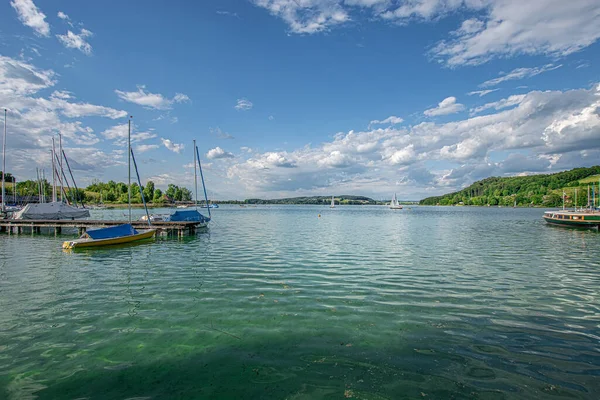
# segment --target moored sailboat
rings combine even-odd
[[[85,233],[78,239],[63,242],[63,249],[83,248],[113,245],[127,243],[152,238],[155,233],[155,229],[135,230],[131,224],[124,224],[111,227],[91,230]]]
[[[147,221],[147,220],[151,221],[190,222],[198,222],[198,228],[206,228],[211,220],[211,215],[210,208],[214,207],[208,207],[208,217],[205,216],[198,211],[198,198],[197,175],[198,168],[200,171],[206,204],[209,204],[200,160],[198,147],[196,145],[196,140],[193,141],[194,153],[194,169],[195,197],[194,202],[195,206],[195,210],[179,210],[167,215],[154,215],[141,217],[141,220]],[[183,207],[178,205],[178,209],[182,208],[184,209],[189,207],[187,206]]]
[[[68,249],[114,245],[132,242],[150,238],[155,235],[156,230],[150,228],[151,221],[146,204],[138,171],[133,151],[131,147],[131,119],[129,119],[128,142],[128,167],[129,171],[128,178],[128,199],[129,223],[106,228],[91,230],[85,233],[78,239],[63,242],[63,249]],[[132,218],[131,213],[131,162],[133,159],[134,164],[141,196],[145,210],[149,229],[138,231],[131,225]]]

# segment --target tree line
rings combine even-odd
[[[563,205],[563,191],[565,195],[565,205],[570,206],[575,206],[575,194],[577,190],[577,206],[586,206],[588,202],[587,186],[596,183],[596,196],[598,196],[598,181],[589,178],[600,174],[600,165],[588,168],[577,168],[559,173],[509,177],[491,177],[478,181],[459,191],[439,196],[429,197],[420,201],[420,205],[459,205],[494,206],[498,205],[507,206],[535,206],[558,207]]]
[[[101,203],[128,203],[128,192],[126,183],[111,180],[107,182],[102,182],[98,180],[94,180],[90,185],[85,188],[69,188],[65,187],[65,193],[71,202],[96,204]],[[148,181],[145,186],[143,184],[142,191],[146,202],[161,204],[175,202],[187,202],[193,199],[192,193],[189,189],[173,184],[169,184],[166,191],[156,188],[153,181]],[[16,183],[16,193],[19,198],[30,198],[39,196],[40,192],[40,182],[32,180],[21,181]],[[140,186],[136,183],[131,183],[131,200],[133,204],[142,204],[142,199],[140,191]],[[6,175],[6,196],[9,200],[14,194],[14,181],[8,172]],[[41,181],[41,188],[47,199],[51,199],[52,193],[52,184],[45,179]]]

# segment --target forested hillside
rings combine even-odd
[[[588,168],[579,168],[554,174],[507,177],[492,177],[476,182],[460,191],[440,196],[426,198],[420,201],[420,205],[476,205],[480,206],[491,205],[498,205],[511,206],[516,202],[520,206],[539,206],[556,207],[562,205],[562,192],[566,192],[566,205],[574,205],[575,191],[577,191],[577,205],[584,206],[588,203],[587,186],[595,183],[597,189],[600,176],[600,165]]]

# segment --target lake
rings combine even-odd
[[[161,238],[142,244],[69,252],[60,249],[65,237],[0,234],[0,399],[125,398],[339,399],[460,398],[503,399],[598,398],[600,390],[600,233],[545,225],[541,209],[446,207],[410,207],[398,212],[381,206],[341,206],[333,209],[317,206],[224,206],[214,210],[210,229],[185,239]],[[125,210],[94,211],[92,217],[123,218]]]

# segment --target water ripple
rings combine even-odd
[[[596,398],[600,388],[600,235],[596,232],[552,228],[540,221],[541,210],[443,207],[419,208],[395,212],[383,207],[270,207],[242,208],[230,206],[215,210],[213,228],[188,239],[160,238],[153,243],[70,253],[60,251],[60,236],[0,236],[0,398],[74,398],[102,396],[108,398],[220,397],[225,398],[398,398],[400,393],[407,398]],[[121,211],[103,211],[95,217],[108,217]]]

